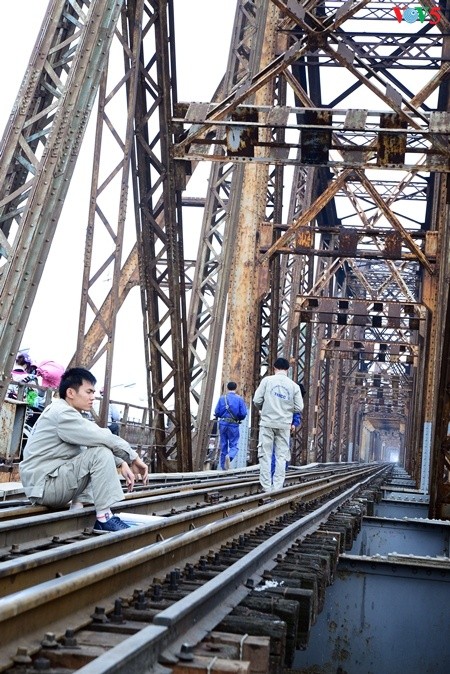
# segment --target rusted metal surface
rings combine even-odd
[[[73,367],[77,362],[84,363],[87,368],[90,369],[95,361],[95,357],[98,352],[106,334],[111,332],[111,321],[114,315],[112,308],[112,295],[108,294],[98,310],[90,326],[85,331],[81,347],[71,359],[69,363],[69,367]],[[123,265],[118,283],[118,297],[119,307],[122,305],[131,289],[136,286],[139,282],[137,254],[137,246],[135,245]]]
[[[291,242],[299,229],[306,224],[317,217],[318,213],[323,209],[342,187],[349,173],[348,171],[343,171],[330,185],[312,205],[293,222],[287,232],[280,237],[271,247],[271,248],[260,257],[261,264],[269,258],[285,245]]]
[[[229,288],[229,275],[235,248],[236,232],[238,221],[236,215],[243,184],[243,167],[212,163],[210,172],[208,197],[205,208],[192,296],[189,312],[188,336],[190,351],[190,371],[192,396],[198,406],[193,441],[193,462],[197,469],[203,466],[207,450],[217,374],[219,370],[218,356],[224,329],[225,311]],[[237,83],[245,79],[258,68],[263,41],[263,32],[256,25],[262,20],[255,5],[244,0],[238,0],[222,94],[228,94]],[[242,53],[247,53],[247,58],[242,59]],[[221,131],[216,136],[221,139]]]
[[[56,2],[51,5],[44,23],[42,51],[36,50],[33,54],[26,81],[19,95],[14,117],[10,120],[4,139],[0,173],[7,175],[11,161],[28,170],[16,173],[16,182],[2,181],[7,193],[2,200],[8,210],[11,200],[17,199],[17,190],[23,191],[26,201],[21,209],[20,225],[2,273],[1,285],[0,362],[0,403],[5,398],[7,374],[11,371],[35,295],[78,155],[93,102],[97,93],[100,75],[105,63],[114,28],[120,12],[121,2],[98,0],[90,4],[91,11],[85,13],[86,7],[77,6],[76,11],[70,3]],[[39,143],[39,154],[36,140],[41,133],[31,134],[32,147],[28,146],[28,122],[37,120],[36,133],[48,126],[44,153]],[[79,14],[79,31],[75,31],[75,21],[63,38],[60,28],[72,23],[63,17],[66,11],[70,14]],[[76,35],[75,50],[69,64],[65,57],[67,42],[73,41]],[[35,94],[42,91],[53,92],[37,102],[42,114],[36,116]],[[51,77],[54,63],[62,77]],[[45,81],[47,76],[52,84],[47,88]],[[22,146],[29,147],[29,151],[23,151]]]
[[[260,223],[264,220],[267,196],[268,166],[252,164],[244,167],[242,175],[242,188],[239,201],[234,201],[230,217],[237,219],[237,225],[230,276],[227,312],[227,331],[228,337],[224,344],[223,369],[223,381],[235,380],[248,406],[252,399],[255,370],[255,342],[258,332],[258,277],[256,271],[256,260],[257,240]],[[264,39],[258,43],[259,50],[255,53],[254,70],[264,68],[273,56],[275,47],[274,37],[276,25],[274,9],[269,3],[263,2],[258,13],[259,31],[263,31]],[[272,99],[272,88],[264,87],[256,91],[255,102],[259,104],[265,104]],[[268,140],[268,131],[260,132],[260,139]]]
[[[423,266],[431,275],[434,271],[427,258],[421,249],[417,245],[395,214],[386,205],[365,175],[358,173],[362,183],[374,200],[376,204],[395,230],[401,234],[405,244],[417,258]]]
[[[174,424],[177,443],[176,461],[178,470],[192,471],[192,448],[187,339],[187,317],[185,283],[183,264],[183,240],[181,190],[185,187],[177,177],[172,154],[173,135],[175,130],[171,121],[172,106],[177,101],[176,80],[172,75],[176,66],[174,58],[173,5],[160,2],[150,2],[148,6],[147,28],[154,31],[154,43],[148,47],[152,57],[142,65],[151,67],[153,55],[156,55],[156,73],[159,91],[155,93],[155,110],[151,101],[147,100],[148,88],[142,79],[134,113],[137,132],[136,162],[134,166],[138,191],[135,196],[137,203],[141,203],[151,195],[150,203],[139,211],[138,230],[143,243],[140,253],[141,289],[143,305],[146,309],[145,321],[146,338],[145,342],[149,397],[156,412],[156,438],[159,445],[164,444],[165,418]],[[160,283],[158,270],[153,262],[165,251],[170,286],[167,293]],[[159,210],[150,208],[154,199],[155,206],[159,194],[164,212],[165,233],[161,232],[155,221]],[[150,157],[157,138],[160,144],[161,170],[147,172],[154,164]],[[154,134],[150,125],[151,111],[157,116],[161,128]],[[142,17],[136,16],[134,20],[139,25]],[[165,458],[161,452],[160,460],[163,465]],[[169,375],[162,373],[169,367]],[[154,136],[155,143],[148,140]]]
[[[241,486],[231,483],[217,487],[220,498],[217,503],[211,505],[206,498],[208,487],[195,490],[195,496],[169,490],[154,490],[154,495],[128,499],[121,507],[121,515],[125,520],[128,513],[141,516],[151,515],[156,518],[154,522],[149,521],[144,527],[132,527],[125,537],[98,537],[91,531],[94,514],[89,507],[78,515],[70,512],[48,513],[31,512],[28,517],[21,517],[19,511],[14,519],[10,519],[0,524],[0,593],[2,597],[49,580],[61,573],[65,574],[114,558],[120,554],[131,553],[139,547],[155,543],[245,512],[251,521],[260,507],[266,503],[257,481],[246,483]],[[373,468],[356,469],[350,466],[334,473],[326,469],[311,476],[292,476],[285,491],[278,493],[272,503],[273,517],[288,514],[295,503],[301,499],[302,503],[307,504],[345,487],[353,480],[362,479],[374,472]]]
[[[103,379],[103,394],[99,413],[101,425],[107,426],[115,337],[116,318],[123,299],[119,294],[120,286],[123,276],[121,271],[129,185],[131,150],[134,134],[133,115],[136,104],[138,81],[139,55],[141,48],[142,34],[139,23],[139,29],[135,26],[131,38],[132,51],[125,60],[125,76],[120,75],[120,79],[127,82],[127,95],[126,125],[123,134],[119,137],[119,123],[115,124],[116,132],[113,137],[118,147],[118,157],[106,176],[100,173],[102,137],[108,133],[108,125],[114,124],[114,116],[107,103],[113,100],[112,109],[117,100],[111,91],[120,92],[120,85],[111,81],[109,67],[103,68],[99,91],[98,113],[94,151],[94,163],[92,175],[89,213],[88,218],[76,359],[77,364],[85,366],[89,365],[81,360],[88,309],[96,306],[97,287],[105,284],[105,280],[111,279],[112,290],[109,315],[105,324],[106,344],[105,373]],[[120,183],[117,206],[113,207],[108,187],[114,178],[119,179]],[[143,11],[144,0],[138,0],[135,11],[140,16]],[[101,241],[98,251],[94,243]],[[109,141],[107,150],[113,151]]]
[[[316,129],[315,126],[322,127],[330,127],[331,117],[331,113],[327,111],[310,111],[306,110],[304,114],[305,128],[301,130],[301,162],[306,165],[319,165],[328,163],[329,153],[332,135],[331,128],[320,129]]]
[[[379,166],[390,167],[403,166],[405,161],[406,145],[406,135],[398,135],[387,132],[380,132],[378,136],[378,151],[377,162]],[[401,119],[397,114],[392,113],[390,114],[384,114],[380,116],[380,124],[383,128],[390,129],[407,129],[406,121]]]
[[[2,626],[1,665],[5,665],[17,652],[17,623],[27,621],[27,653],[49,657],[51,642],[55,647],[53,662],[63,665],[67,650],[55,646],[55,641],[67,634],[67,620],[74,626],[82,647],[85,630],[95,630],[101,627],[105,641],[108,632],[122,635],[116,644],[128,640],[119,651],[110,651],[117,671],[129,672],[130,662],[140,657],[144,643],[148,668],[165,649],[165,658],[170,654],[174,663],[182,642],[199,641],[249,593],[254,585],[247,580],[261,578],[264,570],[277,574],[278,555],[317,530],[322,542],[332,532],[338,532],[339,546],[347,550],[360,525],[365,505],[351,501],[363,488],[367,489],[373,480],[380,481],[386,467],[365,468],[366,478],[354,478],[342,483],[337,495],[326,498],[322,505],[307,512],[293,508],[294,493],[276,503],[264,503],[246,513],[239,513],[162,541],[116,556],[112,560],[90,566],[4,598],[0,610]],[[316,571],[312,573],[311,559],[301,573],[310,578],[314,591],[316,610],[320,610],[327,581],[322,569],[326,568],[331,579],[338,551],[336,546],[323,557],[325,567],[315,559]],[[109,537],[110,545],[133,535],[132,531]],[[93,666],[104,672],[109,671],[101,657]],[[141,588],[148,583],[149,574],[154,580],[148,594]],[[279,520],[275,519],[278,509],[284,507],[286,515]],[[159,643],[161,626],[166,630],[164,645]],[[93,658],[76,650],[86,664]],[[311,489],[311,498],[320,498],[320,493]],[[185,573],[173,568],[185,564]],[[148,660],[150,648],[156,657]],[[305,553],[305,549],[296,549],[297,554]],[[94,658],[105,650],[99,649]],[[329,482],[326,491],[332,490]],[[162,580],[167,573],[167,582]]]
[[[21,456],[24,424],[25,423],[26,403],[15,401],[5,400],[0,409],[0,462],[7,464],[13,461],[18,461]]]
[[[435,352],[439,345],[433,343],[430,347],[436,355],[427,371],[426,388],[426,396],[433,394],[437,397],[426,401],[426,412],[425,421],[436,418],[435,433],[431,440],[432,460],[430,468],[430,510],[433,517],[450,520],[450,438],[449,434],[450,414],[450,397],[449,392],[450,370],[449,354],[450,344],[450,298],[448,290],[448,281],[438,288],[434,285],[427,294],[426,300],[435,305],[436,294],[438,294],[439,301],[437,309],[444,324],[444,336],[442,346],[442,351]],[[448,231],[448,193],[447,186],[442,183],[438,204],[441,236],[440,249],[442,264],[448,273],[450,263]],[[438,321],[434,320],[431,325],[432,335],[435,338]],[[436,388],[431,385],[435,377],[439,383],[436,395]]]
[[[223,330],[226,347],[223,379],[236,378],[247,400],[274,354],[282,352],[295,362],[296,377],[307,385],[307,402],[302,453],[310,442],[310,456],[344,455],[350,449],[358,457],[381,452],[382,425],[396,422],[406,465],[423,488],[432,487],[434,502],[448,489],[447,459],[441,463],[442,434],[436,440],[436,414],[446,386],[440,365],[447,330],[448,208],[446,177],[449,170],[448,54],[447,19],[405,38],[383,27],[394,20],[383,5],[364,2],[324,7],[323,13],[283,0],[238,2],[231,48],[228,82],[213,101],[177,103],[175,87],[175,43],[171,15],[173,4],[148,1],[141,32],[138,4],[126,3],[127,30],[123,31],[126,55],[142,40],[146,56],[140,84],[128,82],[126,117],[129,125],[124,147],[118,221],[123,220],[132,120],[134,125],[135,155],[132,164],[139,245],[130,247],[131,268],[126,271],[117,248],[112,294],[104,299],[95,320],[104,327],[79,337],[79,347],[94,360],[102,356],[101,333],[113,342],[115,316],[139,270],[145,318],[149,407],[156,418],[155,439],[160,465],[188,469],[202,466]],[[59,124],[63,87],[69,100],[83,79],[82,66],[63,59],[63,43],[78,47],[84,28],[76,37],[71,26],[59,23],[63,7],[72,17],[80,8],[54,2],[8,129],[0,169],[6,178],[0,204],[4,208],[2,248],[10,258],[16,242],[6,239],[16,217],[22,251],[30,244],[28,212],[35,196],[48,197],[40,187],[52,151],[60,151],[47,140],[41,163],[34,143],[44,129],[67,129]],[[3,273],[6,302],[2,310],[3,337],[0,341],[2,372],[8,371],[35,292],[21,290],[37,286],[58,211],[52,209],[46,245],[14,258],[12,268],[21,270],[18,284]],[[188,202],[181,197],[190,169],[202,160],[214,166],[207,189],[206,210],[190,316],[186,310],[182,210]],[[287,297],[320,298],[322,314],[335,314],[332,321],[317,325],[310,313],[288,308]],[[55,98],[35,99],[34,78],[50,93],[45,74],[55,67],[56,82],[68,73]],[[85,122],[83,116],[67,162],[60,156],[61,181],[68,185]],[[258,250],[260,222],[274,226],[274,240]],[[200,420],[194,455],[189,444],[197,410]],[[407,316],[399,306],[424,306],[424,314]],[[340,340],[363,344],[362,349],[333,348]],[[386,312],[368,312],[367,303],[390,305]],[[254,289],[260,266],[264,280],[263,294]],[[285,197],[294,205],[282,228]],[[20,126],[23,152],[15,145],[14,132]],[[338,297],[342,305],[332,312],[327,301]],[[60,105],[54,121],[43,112]],[[344,303],[360,304],[358,310],[350,313]],[[32,100],[43,115],[32,117]],[[223,321],[226,302],[233,320]],[[415,68],[413,82],[408,79],[413,56]],[[169,421],[175,431],[166,435],[165,422]],[[226,219],[231,241],[223,239]],[[146,72],[147,63],[156,63],[155,72]],[[109,350],[106,383],[111,375]],[[156,112],[151,125],[148,105]],[[407,341],[407,351],[396,348]],[[98,3],[101,14],[108,4]]]

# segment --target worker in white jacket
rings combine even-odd
[[[19,466],[22,483],[26,494],[32,503],[54,508],[62,507],[70,503],[72,508],[80,507],[90,498],[96,509],[95,533],[100,533],[128,528],[127,524],[112,514],[111,505],[125,498],[117,471],[118,467],[125,480],[129,491],[133,489],[136,477],[141,476],[145,485],[148,479],[148,467],[126,441],[82,416],[81,411],[90,412],[94,400],[96,380],[92,373],[83,368],[70,368],[62,376],[59,388],[59,398],[45,409],[35,424],[25,447],[23,458]]]
[[[301,413],[303,409],[303,400],[299,385],[288,378],[289,362],[286,358],[279,357],[274,364],[274,374],[263,378],[254,395],[253,400],[256,407],[261,411],[259,428],[258,451],[258,456],[260,468],[260,482],[264,491],[268,492],[282,488],[285,480],[286,463],[290,458],[290,434],[293,427],[293,413]],[[272,456],[275,451],[275,471],[272,478],[271,472]]]

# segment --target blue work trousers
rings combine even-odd
[[[239,431],[239,424],[227,422],[221,419],[219,422],[220,446],[220,465],[222,469],[225,469],[225,461],[227,454],[231,462],[234,459],[238,451]]]

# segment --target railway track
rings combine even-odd
[[[33,671],[37,663],[51,673],[79,672],[86,674],[113,672],[156,671],[162,658],[169,665],[176,662],[185,642],[198,643],[233,610],[290,547],[310,536],[332,517],[336,521],[327,524],[330,537],[341,545],[348,543],[348,512],[341,517],[336,513],[352,500],[357,520],[362,518],[364,500],[353,500],[375,481],[380,482],[388,469],[384,466],[353,466],[319,475],[310,470],[307,477],[297,475],[288,486],[268,498],[260,493],[252,493],[254,479],[240,485],[215,484],[217,493],[198,485],[183,492],[176,488],[127,499],[120,508],[143,514],[165,513],[159,520],[115,534],[95,536],[86,524],[87,519],[93,520],[92,513],[37,513],[30,517],[19,516],[0,523],[1,542],[18,548],[0,563],[0,630],[1,636],[0,671],[16,672]],[[307,595],[312,616],[319,600]],[[173,502],[168,513],[167,497]]]
[[[125,504],[121,503],[120,508],[133,508],[141,498],[153,498],[155,510],[154,514],[173,514],[175,509],[194,508],[207,501],[219,498],[224,501],[234,499],[239,496],[261,493],[257,470],[245,469],[241,471],[230,471],[225,474],[214,472],[207,477],[202,479],[198,477],[190,483],[186,480],[165,484],[160,481],[156,481],[145,487],[139,484],[135,486],[133,493],[124,493]],[[285,486],[307,482],[317,478],[333,477],[337,475],[342,475],[355,468],[355,464],[321,464],[300,468],[291,468],[286,476]],[[20,498],[10,498],[0,502],[0,525],[11,520],[42,514],[48,514],[48,509],[41,506],[32,506],[24,496]],[[84,508],[83,517],[92,514],[94,509]],[[0,538],[0,551],[2,546]]]
[[[95,518],[94,508],[86,507],[81,511],[67,511],[49,512],[45,507],[25,505],[16,506],[12,502],[9,508],[4,508],[0,513],[0,563],[45,548],[54,548],[76,538],[82,540],[92,533],[91,529]],[[184,485],[183,488],[169,487],[146,490],[141,489],[135,493],[124,495],[125,500],[117,505],[123,513],[131,512],[142,515],[150,515],[166,517],[184,513],[193,513],[215,503],[227,503],[230,510],[234,509],[237,500],[248,497],[247,507],[252,507],[254,501],[263,498],[257,477],[242,477],[229,480],[209,481],[202,485]],[[350,463],[339,468],[331,469],[297,472],[289,476],[286,482],[291,491],[295,490],[297,485],[301,485],[319,480],[318,484],[327,484],[327,480],[336,478],[355,468]],[[274,495],[275,500],[280,495]]]

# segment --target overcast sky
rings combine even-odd
[[[53,358],[65,366],[75,351],[79,308],[92,153],[88,131],[79,159],[27,327],[22,344],[22,348],[29,348],[33,359]],[[232,0],[175,0],[178,95],[180,101],[209,101],[225,70],[236,3]],[[0,50],[2,89],[0,104],[0,130],[2,134],[15,100],[48,4],[47,0],[14,0],[2,14],[0,25]],[[133,399],[145,398],[145,374],[143,370],[143,342],[139,292],[136,288],[119,314],[113,372],[113,385],[118,393],[122,384],[136,384],[127,389]],[[190,189],[202,189],[195,196],[205,196],[206,187],[196,187],[193,180]],[[130,331],[130,320],[136,329]],[[122,312],[127,316],[126,320],[120,317]],[[213,56],[205,59],[205,53]]]

